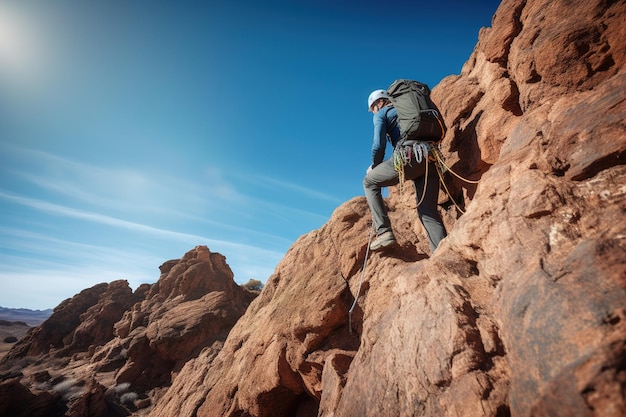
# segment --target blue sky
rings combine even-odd
[[[385,88],[397,78],[414,78],[434,86],[447,75],[458,74],[472,52],[481,27],[489,26],[499,1],[443,1],[437,2],[292,0],[192,1],[130,0],[0,0],[0,306],[46,309],[97,283],[126,278],[132,287],[159,279],[158,266],[201,244],[225,256],[239,284],[254,278],[265,282],[294,240],[324,224],[338,205],[363,193],[361,182],[371,157],[372,121],[365,102],[372,89]]]

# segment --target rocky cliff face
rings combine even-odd
[[[148,415],[152,417],[281,416],[357,417],[370,416],[626,416],[626,126],[626,2],[605,0],[504,0],[495,14],[492,27],[481,30],[476,48],[459,75],[446,78],[432,91],[450,129],[441,148],[452,171],[478,184],[468,183],[447,172],[446,181],[451,197],[442,192],[439,199],[449,235],[431,255],[408,186],[401,192],[393,188],[387,202],[400,247],[391,253],[365,255],[371,220],[364,198],[357,197],[339,206],[324,226],[296,240],[257,298],[235,285],[223,257],[204,248],[193,249],[180,260],[164,263],[158,283],[132,292],[122,283],[103,284],[82,293],[58,307],[52,317],[9,353],[0,389],[0,415]],[[30,399],[30,410],[19,409],[11,399]],[[37,372],[33,359],[47,367]]]
[[[185,363],[202,351],[218,352],[230,329],[243,313],[256,295],[235,284],[232,273],[223,256],[209,251],[207,247],[196,247],[180,259],[166,262],[161,267],[161,277],[155,285],[143,285],[133,293],[126,281],[116,281],[109,284],[100,284],[85,290],[58,306],[48,320],[33,330],[3,358],[0,376],[0,416],[42,416],[107,417],[129,415],[131,411],[148,408]]]
[[[624,68],[626,48],[626,2],[600,1],[504,0],[494,17],[492,28],[481,30],[478,45],[459,76],[446,77],[432,92],[450,127],[443,149],[453,171],[480,184],[468,184],[450,175],[447,181],[460,209],[442,194],[449,236],[431,258],[415,212],[414,195],[392,191],[388,204],[402,248],[391,255],[370,255],[360,294],[358,290],[368,236],[369,213],[362,197],[340,206],[325,226],[297,240],[262,292],[235,326],[220,353],[212,360],[202,355],[187,363],[150,416],[170,416],[177,410],[188,416],[611,416],[626,415],[626,273],[626,170],[624,163],[626,144],[626,75]],[[351,317],[353,332],[349,329],[349,309],[355,296],[359,302]]]

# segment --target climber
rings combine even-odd
[[[372,164],[367,170],[363,183],[366,199],[372,215],[377,236],[370,244],[370,250],[376,251],[395,245],[396,241],[382,196],[382,188],[399,184],[400,174],[394,167],[394,163],[392,158],[384,160],[387,141],[395,148],[400,139],[400,129],[397,122],[397,112],[389,100],[386,90],[379,90],[372,91],[368,99],[368,110],[373,113],[374,135],[372,149]],[[404,167],[403,175],[405,179],[413,180],[418,204],[418,215],[427,233],[429,239],[431,252],[435,250],[440,242],[447,234],[437,207],[439,188],[439,178],[435,164],[426,157],[422,158],[421,162],[417,162],[415,152],[408,152],[412,159]]]

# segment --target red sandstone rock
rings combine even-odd
[[[23,417],[46,417],[51,415],[51,410],[55,410],[60,395],[55,392],[46,391],[42,392],[34,393],[20,383],[20,377],[6,379],[0,378],[0,416]]]
[[[128,382],[147,388],[169,385],[172,371],[178,371],[187,360],[198,355],[202,349],[224,340],[233,325],[244,312],[254,295],[234,283],[232,273],[223,256],[209,251],[206,247],[197,247],[179,260],[167,262],[161,267],[161,279],[146,293],[146,299],[129,310],[116,325],[117,337],[104,346],[94,360],[97,367],[110,368],[109,361],[118,359],[122,348],[126,353],[127,359],[117,375],[116,382]]]
[[[504,0],[493,18],[493,27],[481,29],[477,47],[459,75],[447,77],[432,92],[450,128],[441,148],[454,172],[481,183],[468,184],[446,173],[446,182],[463,215],[443,191],[439,199],[449,235],[432,256],[415,212],[415,199],[409,187],[391,190],[387,205],[401,247],[389,254],[372,253],[361,276],[371,223],[365,199],[356,197],[337,208],[326,225],[297,239],[257,298],[246,308],[254,296],[234,284],[224,257],[199,246],[180,259],[163,263],[158,283],[137,289],[134,302],[113,325],[115,294],[129,294],[122,284],[97,286],[58,306],[52,323],[44,324],[11,352],[14,361],[34,357],[49,369],[46,374],[34,365],[4,362],[5,374],[0,375],[0,410],[16,408],[12,398],[31,400],[33,415],[59,405],[58,394],[35,387],[75,377],[88,389],[68,403],[74,416],[85,415],[88,403],[102,413],[102,386],[114,392],[125,383],[139,394],[135,404],[152,405],[151,417],[282,416],[317,417],[478,416],[626,416],[626,193],[625,140],[626,100],[626,2],[604,1]],[[355,295],[359,302],[349,314]],[[100,314],[107,323],[96,323]]]
[[[125,310],[129,309],[137,300],[133,295],[126,281],[120,280],[109,284],[103,283],[82,291],[70,299],[66,300],[54,309],[53,314],[41,325],[32,329],[27,336],[23,339],[7,354],[4,361],[26,357],[47,354],[53,354],[57,356],[65,356],[75,352],[85,351],[93,344],[103,344],[113,337],[113,326],[122,316]]]
[[[416,218],[412,193],[392,190],[387,205],[402,246],[394,255],[370,257],[358,306],[353,315],[355,333],[348,332],[348,310],[358,286],[370,221],[363,199],[357,198],[339,207],[325,226],[300,238],[290,249],[259,297],[232,330],[221,351],[188,362],[150,416],[169,416],[177,409],[190,416],[509,416],[616,416],[626,414],[624,372],[626,329],[625,179],[626,75],[624,71],[626,4],[622,2],[504,1],[494,17],[493,28],[482,29],[477,47],[459,76],[446,77],[432,92],[450,127],[443,150],[454,171],[467,178],[480,179],[480,185],[469,185],[453,177],[446,179],[465,214],[460,215],[446,196],[442,196],[449,236],[430,259]]]
[[[170,385],[172,376],[191,358],[203,351],[219,350],[230,329],[256,295],[235,284],[232,274],[222,255],[213,253],[200,245],[180,259],[163,263],[159,281],[153,285],[143,285],[133,294],[125,281],[101,284],[82,292],[55,309],[54,314],[11,351],[2,363],[2,368],[9,371],[8,376],[15,375],[16,370],[24,371],[6,387],[6,408],[12,410],[21,408],[19,402],[28,397],[49,399],[40,408],[48,415],[54,414],[56,409],[66,407],[68,416],[105,416],[126,415],[138,405],[149,406],[151,396],[160,396],[161,389]],[[67,384],[66,390],[71,390],[71,397],[53,395],[59,383]],[[130,390],[124,393],[129,404],[123,403],[118,386]],[[43,363],[47,371],[41,373],[38,363]],[[106,397],[106,392],[119,393],[112,396]]]

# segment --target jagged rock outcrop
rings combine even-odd
[[[257,295],[235,284],[232,273],[223,256],[209,251],[206,246],[198,246],[179,259],[166,262],[161,266],[161,275],[156,284],[141,286],[133,293],[126,281],[116,281],[109,284],[100,284],[85,290],[58,306],[50,318],[34,329],[7,354],[0,364],[0,416],[31,416],[110,417],[130,415],[132,411],[148,407],[171,382],[172,376],[191,358],[203,351],[218,352],[229,331]]]
[[[400,248],[384,254],[366,252],[371,220],[364,197],[357,197],[338,207],[324,226],[303,236],[293,244],[258,297],[236,285],[223,256],[198,246],[180,259],[163,263],[159,282],[132,291],[124,281],[95,286],[62,303],[49,319],[16,345],[0,365],[0,416],[87,416],[147,415],[154,417],[277,417],[518,416],[626,416],[626,168],[624,161],[626,146],[626,2],[606,0],[504,0],[495,14],[492,27],[482,29],[475,50],[458,76],[449,76],[433,89],[433,96],[450,128],[441,148],[452,170],[476,184],[445,174],[451,197],[441,192],[440,203],[449,235],[432,256],[415,212],[415,198],[409,187],[391,190],[387,202]]]
[[[481,30],[478,45],[459,76],[447,77],[432,92],[450,127],[442,149],[454,171],[480,184],[467,184],[452,176],[446,179],[458,208],[443,193],[441,201],[449,236],[429,259],[415,212],[414,196],[393,189],[387,205],[402,248],[391,255],[371,254],[361,289],[358,293],[369,227],[369,215],[363,198],[356,198],[339,207],[325,226],[298,239],[278,266],[262,292],[232,330],[220,353],[204,352],[184,366],[163,398],[154,407],[150,416],[338,416],[621,416],[626,414],[626,202],[624,154],[626,147],[626,25],[626,3],[613,1],[504,0],[493,18],[493,27]],[[350,318],[349,310],[355,294],[360,300]]]
[[[47,320],[39,326],[32,329],[27,336],[18,343],[7,355],[5,361],[30,356],[49,354],[59,357],[67,356],[76,352],[87,351],[89,346],[103,344],[109,341],[113,336],[113,325],[122,318],[123,313],[139,300],[138,296],[134,295],[127,282],[122,279],[109,284],[102,283],[85,290],[61,303]]]
[[[107,370],[123,364],[116,376],[117,383],[129,383],[144,390],[170,385],[172,371],[176,372],[191,358],[197,356],[203,348],[218,349],[232,327],[245,311],[255,295],[238,286],[233,280],[233,275],[223,256],[217,253],[211,253],[204,245],[186,253],[182,259],[167,262],[161,266],[161,278],[148,291],[144,300],[125,312],[123,318],[115,324],[116,337],[97,351],[92,360],[97,369]]]
[[[25,386],[20,381],[22,375],[17,375],[7,378],[0,378],[0,416],[23,417],[41,417],[62,416],[66,408],[58,404],[61,396],[59,393],[52,391],[47,391],[40,393],[34,393]]]

